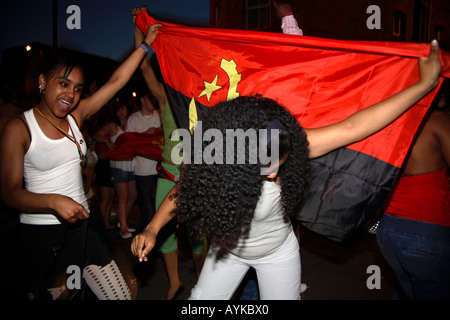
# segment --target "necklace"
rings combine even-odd
[[[49,119],[35,106],[36,111],[59,131],[67,137],[70,141],[74,142],[77,148],[80,158],[81,161],[83,165],[86,161],[86,157],[83,153],[80,145],[76,139],[74,134],[73,136],[58,126],[56,125]],[[74,133],[70,125],[70,122],[68,121],[69,128],[72,133]]]

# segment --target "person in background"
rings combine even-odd
[[[274,0],[273,3],[275,9],[278,17],[283,21],[281,27],[284,34],[303,35],[302,29],[300,29],[296,19],[293,12],[292,7],[289,0]]]
[[[135,156],[134,161],[134,173],[141,218],[141,229],[147,225],[153,216],[155,203],[154,202],[154,194],[153,190],[156,185],[157,173],[157,161],[140,156]],[[134,132],[150,134],[155,134],[161,130],[161,121],[159,113],[156,109],[154,103],[150,94],[148,93],[140,98],[141,107],[140,110],[130,115],[127,122],[127,132]]]
[[[113,106],[115,99],[107,103],[96,115],[96,120],[98,120],[95,125],[93,137],[96,142],[95,152],[96,152],[98,159],[95,169],[95,178],[94,182],[97,189],[99,200],[99,207],[103,218],[104,224],[107,230],[114,230],[116,226],[112,226],[110,221],[114,195],[115,195],[114,185],[111,180],[110,171],[110,160],[103,157],[110,150],[114,148],[114,145],[111,141],[111,136],[102,135],[98,132],[109,124],[116,123],[116,116],[112,115],[114,108]]]
[[[145,58],[141,65],[141,71],[148,87],[160,106],[164,138],[164,147],[162,155],[162,160],[159,166],[159,176],[157,181],[156,196],[156,208],[158,208],[167,194],[177,183],[181,172],[181,165],[173,162],[172,155],[172,150],[180,142],[173,139],[172,134],[178,127],[163,85],[157,78],[151,65],[150,59]],[[184,286],[180,279],[178,269],[178,243],[176,235],[177,223],[169,224],[161,233],[160,240],[159,249],[162,253],[165,266],[169,280],[169,289],[164,297],[167,300],[172,300],[177,298],[184,290]],[[198,239],[188,232],[188,239],[190,246],[196,274],[198,278],[206,256],[206,242],[204,238]],[[135,24],[135,44],[139,45],[144,38],[142,31]],[[147,10],[146,7],[132,9],[133,23],[137,15],[143,10]]]
[[[445,106],[433,108],[426,119],[408,154],[400,177],[395,187],[376,231],[378,243],[382,253],[395,272],[397,277],[399,288],[394,298],[412,300],[450,300],[450,192],[449,175],[450,153],[450,115],[444,110],[449,108]],[[439,102],[445,102],[442,98]]]
[[[117,214],[119,222],[119,235],[124,239],[130,238],[135,229],[128,226],[128,218],[137,197],[136,183],[134,173],[134,159],[121,159],[119,160],[111,159],[110,162],[109,174],[110,176],[118,197],[117,210]],[[114,141],[126,130],[128,115],[128,110],[125,104],[116,100],[114,103],[114,109],[115,121],[108,123],[98,130],[95,136],[97,141],[104,143],[112,151],[115,147]],[[109,217],[105,216],[105,225],[109,225]]]

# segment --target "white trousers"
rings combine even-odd
[[[274,252],[267,256],[256,259],[243,259],[229,253],[223,258],[217,261],[214,249],[209,251],[196,286],[192,290],[189,300],[226,300],[230,299],[251,266],[256,270],[259,288],[260,300],[300,300],[301,278],[301,265],[299,247],[298,241],[293,230],[282,245]]]

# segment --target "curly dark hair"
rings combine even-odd
[[[260,196],[262,185],[267,176],[261,174],[261,168],[268,166],[258,159],[256,164],[246,160],[246,164],[229,163],[219,164],[193,163],[185,165],[180,188],[174,196],[176,207],[175,211],[180,222],[193,221],[193,232],[198,235],[205,236],[211,243],[223,248],[231,249],[235,246],[238,239],[248,234],[256,205]],[[281,202],[285,212],[285,219],[289,219],[301,201],[303,192],[309,181],[308,143],[305,132],[294,117],[283,107],[273,100],[259,96],[245,96],[228,101],[220,103],[206,111],[203,118],[201,127],[196,126],[196,130],[202,130],[202,134],[207,130],[212,128],[220,130],[223,136],[224,150],[227,150],[225,144],[227,133],[230,129],[253,129],[257,132],[261,129],[266,129],[276,118],[283,125],[279,133],[280,146],[279,157],[287,156],[287,160],[279,167],[277,177],[281,182]],[[213,141],[203,141],[202,153]],[[251,151],[247,143],[245,150],[247,160]],[[226,151],[222,157],[226,158]],[[233,154],[235,161],[237,154]]]

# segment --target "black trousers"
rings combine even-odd
[[[46,289],[52,287],[52,282],[56,275],[67,272],[67,268],[72,265],[82,267],[92,264],[104,266],[111,262],[112,257],[106,243],[92,227],[90,220],[86,220],[87,226],[87,230],[84,235],[82,228],[83,222],[70,223],[64,222],[58,225],[36,225],[20,224],[19,228],[20,250],[19,254],[20,260],[22,280],[22,289],[27,298],[32,293],[37,299],[47,296]],[[85,245],[84,260],[82,258],[84,245]],[[86,239],[82,239],[85,235]]]

